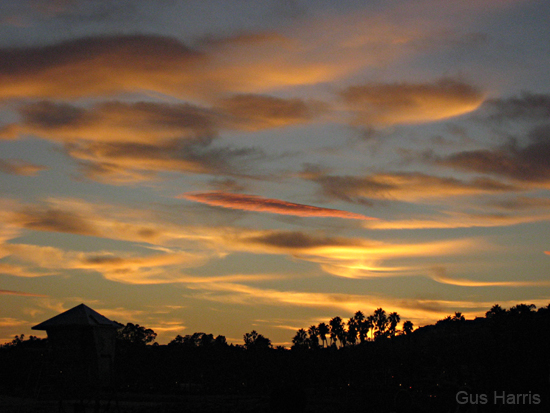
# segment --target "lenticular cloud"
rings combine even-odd
[[[178,197],[209,205],[241,210],[272,213],[286,215],[290,215],[306,217],[333,217],[347,219],[370,220],[377,219],[368,216],[341,210],[317,207],[308,205],[293,203],[277,199],[264,198],[256,195],[239,194],[220,192],[215,192],[195,193],[192,192],[183,194]]]

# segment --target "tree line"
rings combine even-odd
[[[337,317],[296,332],[291,349],[271,345],[271,340],[254,330],[243,335],[241,344],[229,344],[224,336],[200,332],[177,336],[165,346],[156,343],[156,333],[151,329],[130,322],[119,330],[115,368],[117,388],[133,394],[152,393],[166,394],[261,395],[267,400],[284,400],[279,390],[298,391],[309,411],[334,411],[325,406],[342,406],[342,410],[361,411],[368,405],[371,411],[398,411],[394,405],[396,394],[405,395],[420,411],[439,413],[457,410],[455,395],[466,388],[472,394],[491,394],[495,392],[540,394],[543,403],[550,401],[548,378],[550,374],[550,305],[538,309],[532,304],[519,304],[507,309],[495,304],[483,316],[472,320],[457,311],[433,324],[415,328],[412,323],[402,322],[398,314],[386,313],[381,307],[368,316],[358,310],[349,320]],[[47,340],[20,335],[0,348],[0,394],[28,394],[44,374],[39,370],[48,353]],[[481,412],[498,411],[497,406],[486,406]],[[529,411],[546,412],[541,403],[540,410],[518,410],[524,413]],[[292,411],[287,408],[275,411]]]
[[[328,323],[322,322],[317,325],[312,325],[306,330],[302,328],[298,330],[292,341],[293,345],[292,348],[301,349],[312,349],[330,347],[341,347],[351,346],[364,343],[368,341],[380,340],[386,338],[392,338],[399,334],[410,334],[413,330],[414,326],[412,322],[407,320],[403,323],[402,330],[398,330],[397,327],[401,320],[399,314],[395,312],[387,313],[381,308],[377,308],[373,314],[366,317],[361,311],[357,311],[347,322],[338,316],[332,318]]]

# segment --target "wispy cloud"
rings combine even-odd
[[[466,287],[507,287],[511,288],[524,287],[546,287],[550,286],[550,281],[546,280],[528,280],[506,281],[481,281],[468,279],[448,277],[446,269],[442,268],[432,268],[431,278],[435,281],[444,284]]]
[[[405,219],[383,220],[363,224],[365,228],[383,230],[415,229],[458,228],[487,227],[509,226],[533,222],[550,221],[550,214],[546,213],[523,215],[517,215],[497,213],[468,213],[452,211],[448,211],[442,214],[434,214],[429,217],[412,217]]]
[[[412,172],[410,173],[391,173],[362,176],[345,176],[318,174],[309,175],[305,177],[319,184],[324,195],[329,197],[352,202],[370,204],[373,199],[403,201],[412,202],[432,199],[442,199],[454,196],[467,196],[491,193],[503,193],[517,191],[522,191],[521,187],[487,178],[477,178],[469,181],[451,177],[442,177]]]
[[[481,109],[486,109],[489,113],[488,118],[501,121],[520,120],[535,120],[546,121],[550,116],[550,95],[537,93],[523,92],[520,96],[516,96],[507,98],[495,98],[486,100]]]
[[[331,309],[335,311],[344,311],[350,315],[359,310],[367,313],[372,312],[377,308],[382,307],[388,311],[397,311],[403,319],[410,319],[419,324],[433,323],[456,311],[462,311],[471,316],[476,315],[482,315],[495,303],[487,302],[460,301],[419,298],[412,298],[398,299],[386,296],[311,292],[288,290],[262,289],[234,283],[213,283],[189,287],[192,291],[191,296],[198,298],[219,302],[244,305],[255,305],[266,304],[280,306],[291,306],[324,309]]]
[[[37,297],[47,297],[47,295],[31,293],[23,292],[19,291],[5,290],[0,290],[0,295],[14,295],[18,296]],[[1,268],[0,270],[1,272]]]
[[[262,212],[305,217],[329,217],[349,219],[367,220],[376,219],[372,217],[346,211],[324,208],[301,204],[293,203],[277,199],[264,198],[256,195],[239,194],[220,192],[209,192],[205,193],[184,193],[178,197],[198,202],[203,203],[213,206],[249,211]]]
[[[225,242],[226,248],[251,252],[278,254],[288,254],[297,259],[317,263],[323,271],[329,274],[346,278],[372,278],[417,275],[417,267],[407,262],[413,258],[459,255],[475,250],[487,249],[489,245],[478,239],[465,239],[415,243],[382,242],[357,238],[331,237],[308,234],[292,231],[251,231],[227,238]],[[388,265],[389,260],[404,260],[400,266]]]
[[[229,128],[251,130],[257,130],[303,123],[310,122],[316,117],[328,110],[328,104],[318,101],[308,101],[296,98],[292,99],[285,99],[263,95],[241,94],[225,98],[219,101],[215,107],[218,112],[225,117],[225,126]]]
[[[535,128],[529,133],[527,145],[522,146],[514,141],[495,149],[484,149],[460,152],[447,156],[434,159],[437,164],[467,171],[486,173],[523,182],[546,185],[550,179],[550,164],[548,160],[550,156],[550,127],[545,126]]]
[[[262,152],[254,148],[213,147],[212,143],[217,139],[220,128],[243,129],[280,126],[289,121],[274,109],[257,115],[262,118],[246,117],[243,113],[237,118],[232,113],[224,113],[222,109],[204,107],[188,104],[170,104],[162,102],[139,102],[133,103],[114,101],[101,103],[89,108],[66,103],[42,101],[20,106],[19,110],[22,118],[19,122],[6,125],[0,131],[0,136],[11,139],[30,134],[39,138],[62,143],[66,153],[78,161],[87,177],[107,183],[149,180],[156,178],[159,172],[204,173],[227,175],[243,173],[243,162],[263,157]],[[39,167],[34,165],[10,162],[4,165],[5,172],[31,173]],[[286,100],[279,99],[277,104],[285,105]]]
[[[17,159],[4,160],[0,159],[0,172],[14,175],[31,176],[35,176],[39,172],[43,170],[47,169],[47,167],[40,165],[35,164],[21,160]]]
[[[369,126],[385,126],[397,124],[411,124],[435,121],[467,113],[473,111],[479,107],[483,101],[483,95],[476,87],[450,79],[445,79],[436,83],[424,84],[397,83],[393,84],[370,84],[349,87],[341,93],[345,103],[354,115],[354,124]]]

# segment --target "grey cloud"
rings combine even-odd
[[[534,129],[529,133],[527,145],[521,146],[514,140],[507,145],[497,148],[459,152],[436,160],[438,164],[468,171],[491,174],[521,181],[534,182],[545,182],[550,180],[550,124]]]
[[[0,172],[1,172],[13,175],[31,176],[35,175],[42,170],[49,169],[44,166],[31,163],[21,160],[17,159],[13,159],[5,160],[0,159]]]
[[[518,120],[518,119],[547,121],[550,117],[550,94],[537,94],[528,92],[524,92],[518,97],[514,97],[494,99],[489,99],[483,104],[482,109],[488,110],[490,119],[503,120]]]
[[[346,246],[359,245],[355,240],[334,237],[316,236],[309,235],[302,232],[294,231],[272,231],[258,236],[247,238],[245,241],[257,244],[280,248],[298,249],[303,249],[319,247],[334,246]]]
[[[32,208],[27,208],[15,214],[15,219],[19,225],[27,229],[45,231],[60,232],[84,235],[98,236],[99,234],[91,223],[84,217],[72,212],[51,208],[43,208],[36,207]]]

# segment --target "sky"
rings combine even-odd
[[[469,319],[483,315],[496,302],[506,309],[521,302],[543,306],[550,304],[550,75],[550,2],[543,0],[440,0],[350,1],[267,0],[261,1],[137,0],[1,0],[0,5],[0,343],[18,334],[37,334],[31,327],[82,302],[117,322],[140,324],[156,331],[161,345],[180,335],[202,332],[225,336],[236,345],[253,328],[277,345],[289,345],[296,331],[338,316],[347,319],[359,310],[368,315],[380,307],[422,327],[460,311]]]

